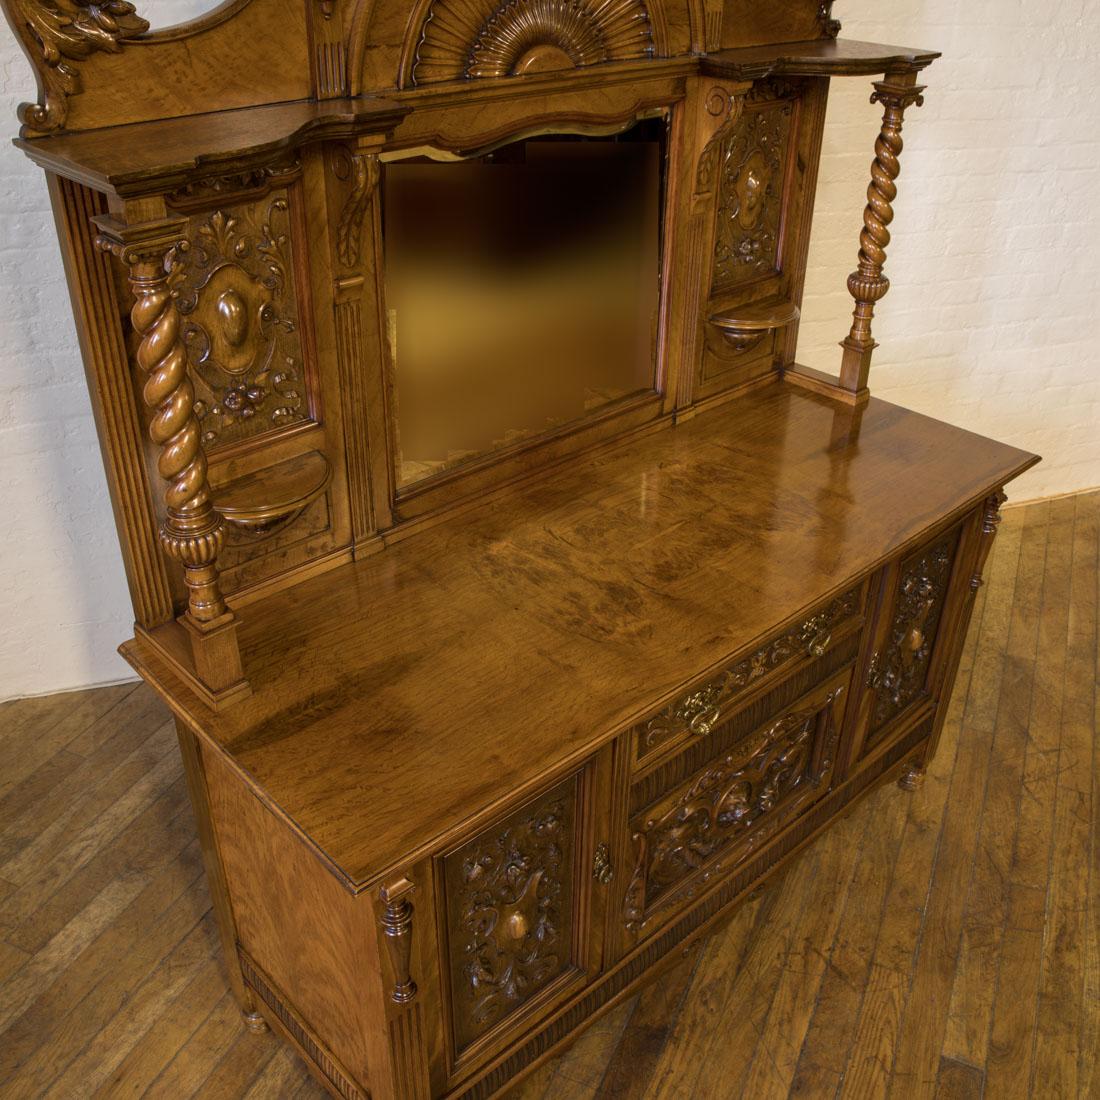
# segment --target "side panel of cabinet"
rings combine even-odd
[[[938,532],[917,549],[888,564],[880,574],[869,642],[858,673],[857,711],[850,755],[842,764],[846,772],[876,754],[940,702],[942,685],[950,681],[961,651],[959,632],[966,629],[966,608],[973,595],[972,579],[980,515],[974,514]]]
[[[584,766],[559,779],[440,856],[434,861],[444,1029],[452,1082],[457,1081],[530,1028],[596,976],[602,966],[611,749],[606,749]]]

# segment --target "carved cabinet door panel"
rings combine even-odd
[[[850,664],[805,695],[731,742],[719,740],[703,763],[689,750],[632,787],[625,825],[627,859],[608,919],[621,952],[651,935],[767,843],[830,790],[852,670]]]
[[[965,597],[962,575],[965,524],[956,524],[889,566],[882,572],[870,657],[864,670],[857,731],[853,744],[860,758],[891,741],[935,695],[946,650],[950,648],[951,623],[959,602]]]
[[[611,872],[606,860],[610,752],[608,748],[586,765],[514,808],[437,860],[437,880],[441,898],[442,966],[450,1065],[455,1079],[529,1028],[601,969],[604,901]]]

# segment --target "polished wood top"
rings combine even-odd
[[[785,75],[855,76],[889,72],[894,74],[920,71],[941,56],[940,52],[908,47],[887,45],[856,40],[826,38],[799,43],[731,48],[710,53],[701,62],[702,71],[710,75],[746,80]]]
[[[201,734],[221,746],[261,795],[301,829],[351,887],[369,886],[396,861],[439,843],[479,813],[593,749],[711,669],[882,562],[936,521],[966,509],[1037,461],[1037,457],[876,399],[858,409],[777,382],[681,424],[581,458],[409,539],[399,549],[341,567],[246,607],[240,612],[242,653],[253,696],[216,715],[188,692],[146,642],[127,643],[122,652]]]

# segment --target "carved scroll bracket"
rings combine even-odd
[[[900,156],[903,146],[901,135],[904,113],[909,106],[922,106],[924,86],[915,83],[916,74],[910,73],[875,82],[871,102],[884,104],[884,116],[875,151],[867,197],[857,270],[848,277],[848,289],[856,303],[850,333],[841,345],[844,350],[840,376],[841,387],[860,395],[866,391],[872,353],[876,346],[871,327],[875,304],[885,296],[890,286],[889,279],[882,273],[891,236],[888,228],[894,217],[892,204],[897,196],[896,180],[900,173]]]
[[[345,268],[354,269],[359,265],[362,250],[363,230],[366,215],[380,179],[380,167],[378,157],[374,152],[361,151],[338,144],[333,147],[330,160],[332,174],[347,185],[347,192],[337,221],[336,252],[339,261]]]
[[[391,884],[380,888],[380,896],[385,906],[381,919],[381,923],[393,971],[394,983],[390,996],[393,1002],[404,1005],[412,1001],[417,993],[417,986],[411,976],[411,959],[413,907],[408,898],[416,887],[408,878],[402,878]]]
[[[120,52],[123,43],[148,31],[149,23],[136,14],[134,5],[124,0],[2,0],[2,5],[34,68],[39,86],[39,103],[21,103],[18,112],[23,137],[34,137],[64,128],[68,113],[68,98],[83,90],[78,64],[96,52]]]
[[[97,246],[116,255],[126,267],[134,301],[130,318],[140,339],[136,359],[144,380],[143,397],[152,414],[149,436],[159,449],[158,470],[167,485],[165,492],[166,517],[159,536],[167,554],[182,564],[188,593],[188,608],[181,621],[190,634],[198,679],[211,691],[219,692],[241,683],[242,676],[233,615],[226,606],[219,584],[217,559],[226,539],[223,517],[213,508],[195,406],[195,394],[188,370],[187,353],[181,335],[181,315],[172,290],[172,277],[179,253],[188,247],[182,236],[187,220],[177,216],[128,225],[106,214],[93,218],[98,231]]]

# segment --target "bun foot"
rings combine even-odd
[[[924,767],[914,762],[910,764],[907,770],[898,780],[898,786],[903,790],[912,792],[918,790],[922,785],[925,778],[926,772]]]
[[[269,1027],[264,1018],[259,1012],[254,1011],[252,1012],[243,1012],[242,1015],[244,1022],[248,1030],[254,1033],[260,1034],[268,1031]]]

